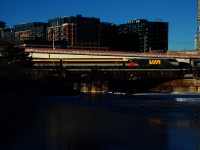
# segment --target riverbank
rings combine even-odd
[[[64,96],[79,95],[82,93],[80,92],[75,90],[65,84],[65,82],[57,78],[51,77],[49,77],[44,80],[40,80],[22,79],[18,79],[0,78],[0,115],[4,115],[9,113],[11,112],[18,111],[23,109],[29,105],[33,105],[37,103],[38,101],[38,97],[43,96]]]
[[[25,92],[30,91],[28,92],[34,93],[39,96],[43,96],[46,95],[50,96],[65,95],[74,95],[79,94],[81,93],[77,91],[66,85],[64,81],[58,78],[54,77],[48,77],[42,80],[23,79],[14,79],[0,78],[0,92],[1,96],[2,94],[11,92],[12,93],[18,93]]]

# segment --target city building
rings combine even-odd
[[[39,22],[30,22],[32,23],[28,23],[22,24],[14,25],[15,39],[18,40],[36,40],[38,38],[45,38],[46,36],[46,29],[47,23]]]
[[[87,17],[83,17],[80,15],[76,15],[78,16],[66,17],[61,17],[49,20],[48,19],[47,35],[47,39],[51,41],[51,40],[56,41],[64,41],[66,45],[67,48],[81,48],[94,49],[98,47],[100,47],[100,30],[99,32],[100,19],[98,18],[90,17],[92,18]]]
[[[33,22],[29,23],[26,23],[22,24],[14,25],[14,33],[15,45],[23,45],[29,47],[45,47],[44,44],[46,44],[46,31],[47,23],[41,22]]]
[[[133,39],[132,40],[127,43],[131,45],[128,46],[130,50],[132,46],[134,48],[132,49],[137,51],[144,52],[163,50],[165,51],[168,50],[168,23],[166,22],[162,22],[161,20],[157,20],[154,22],[147,21],[146,19],[136,19],[134,20],[129,21],[125,24],[120,25],[120,34],[123,34],[124,37],[126,34]],[[137,49],[138,47],[138,51]]]
[[[6,41],[10,43],[12,43],[14,40],[14,35],[13,28],[5,28],[3,32],[3,37],[4,41]]]
[[[105,48],[103,49],[108,49],[119,50],[119,43],[118,45],[119,41],[119,26],[112,23],[105,22],[101,22],[100,25],[100,46],[103,47]]]
[[[66,16],[54,18],[47,21],[47,23],[41,22],[34,22],[22,24],[14,25],[14,29],[5,28],[5,22],[0,22],[0,38],[3,39],[4,38],[10,40],[14,38],[16,45],[23,45],[29,47],[50,47],[54,49],[57,48],[80,49],[108,49],[112,50],[133,51],[141,52],[158,51],[164,51],[168,50],[168,23],[157,20],[155,22],[151,22],[144,19],[138,19],[129,21],[125,24],[117,25],[112,23],[104,22],[100,22],[100,18],[88,17],[84,17],[81,15],[77,15],[68,17]]]
[[[0,21],[0,49],[2,49],[7,45],[10,43],[12,43],[14,39],[14,33],[12,28],[6,28],[6,23],[2,21]]]
[[[4,35],[4,31],[6,23],[2,21],[0,21],[0,41],[2,41],[4,37],[2,36]]]
[[[5,28],[6,27],[6,23],[2,21],[0,21],[0,28]]]

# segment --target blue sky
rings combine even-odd
[[[49,19],[62,16],[74,16],[80,14],[86,17],[94,17],[99,18],[103,22],[109,22],[117,24],[121,24],[127,21],[135,19],[146,19],[149,21],[154,21],[157,19],[162,19],[163,22],[169,22],[169,50],[194,50],[194,40],[196,29],[197,0],[55,0],[47,0],[49,1],[41,0],[5,0],[1,2],[0,11],[0,20],[6,22],[8,27],[12,27],[17,24],[24,23],[33,22],[38,21],[45,22]]]

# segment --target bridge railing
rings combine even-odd
[[[90,55],[97,55],[118,56],[135,57],[167,57],[172,58],[176,57],[187,58],[200,58],[200,54],[194,51],[189,52],[179,51],[173,52],[175,51],[169,52],[171,51],[165,52],[129,52],[123,51],[105,50],[94,50],[76,49],[62,49],[38,48],[26,48],[26,51],[32,52],[45,53],[51,53],[68,54],[73,54]]]

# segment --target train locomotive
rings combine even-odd
[[[132,67],[140,69],[140,68],[143,69],[175,69],[179,68],[179,62],[175,59],[170,59],[158,58],[160,59],[156,58],[132,58],[128,60],[128,63],[130,67]]]

